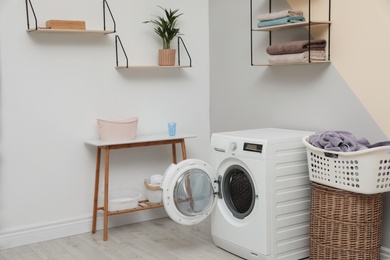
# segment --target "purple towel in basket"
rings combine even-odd
[[[309,143],[316,147],[321,148],[326,150],[335,151],[347,152],[356,151],[360,150],[367,149],[370,144],[365,138],[357,139],[354,135],[349,132],[345,131],[324,131],[326,132],[319,133],[309,136]]]
[[[344,152],[349,152],[384,146],[390,146],[390,141],[383,141],[372,144],[365,138],[357,139],[354,135],[349,132],[345,131],[326,131],[309,136],[309,143],[318,148],[319,148],[331,151]]]

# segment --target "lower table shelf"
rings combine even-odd
[[[150,203],[148,200],[142,200],[138,202],[138,208],[120,210],[116,211],[108,211],[108,215],[116,215],[118,214],[129,213],[144,210],[159,208],[163,207],[163,203],[155,204]],[[104,207],[99,207],[98,210],[103,210],[104,212]]]

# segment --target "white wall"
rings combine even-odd
[[[108,0],[117,23],[117,33],[121,38],[130,60],[130,65],[157,65],[157,49],[161,46],[151,25],[141,23],[155,15],[162,14],[157,5],[179,10],[185,14],[179,19],[183,37],[193,59],[193,67],[188,69],[151,69],[115,70],[115,54],[114,35],[34,34],[26,32],[26,14],[24,1],[2,0],[0,4],[0,184],[0,249],[74,233],[89,232],[92,211],[95,158],[96,150],[84,144],[85,139],[97,138],[96,118],[122,118],[133,115],[139,116],[138,134],[167,133],[167,121],[177,121],[177,132],[194,134],[198,137],[187,141],[187,156],[207,160],[209,137],[209,73],[208,0],[189,1],[169,0],[131,1]],[[171,161],[170,147],[159,146],[111,152],[111,187],[132,186],[143,189],[143,179],[155,173],[162,174]],[[41,27],[47,19],[86,20],[87,29],[102,29],[102,1],[70,0],[66,1],[32,0]],[[163,209],[159,210],[126,215],[126,222],[139,221],[164,215]],[[110,224],[117,224],[113,219]]]

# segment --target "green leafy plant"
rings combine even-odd
[[[181,28],[177,27],[177,23],[178,19],[183,13],[176,14],[179,10],[177,9],[173,10],[169,9],[169,10],[160,6],[157,6],[160,8],[164,11],[165,15],[164,17],[160,16],[157,16],[157,18],[142,22],[145,23],[151,23],[157,25],[154,29],[157,35],[161,37],[163,44],[163,49],[170,49],[170,45],[172,40],[177,36],[180,35],[180,29]]]

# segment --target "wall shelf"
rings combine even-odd
[[[75,30],[57,29],[51,29],[43,28],[39,28],[37,29],[28,29],[27,32],[32,33],[65,33],[84,34],[95,34],[99,35],[110,34],[116,32],[113,30]]]
[[[251,66],[271,66],[292,65],[315,64],[319,64],[330,63],[330,36],[331,14],[331,0],[328,0],[328,20],[322,21],[315,21],[311,20],[311,0],[308,0],[308,21],[304,22],[300,22],[288,24],[279,25],[257,28],[259,27],[253,28],[253,0],[250,0],[250,20],[251,40],[250,38],[251,46]],[[272,31],[279,31],[306,27],[308,30],[307,38],[310,42],[311,36],[311,28],[319,26],[327,26],[327,37],[328,35],[327,44],[327,56],[325,60],[321,61],[311,60],[310,51],[310,46],[309,49],[309,57],[307,62],[296,62],[280,63],[272,64],[268,63],[260,64],[254,64],[253,53],[253,32],[269,32],[269,46],[273,45],[272,44]],[[268,0],[269,9],[269,13],[273,12],[272,11],[271,4],[273,0]]]
[[[38,27],[38,20],[35,11],[31,2],[31,0],[25,0],[26,9],[27,23],[27,32],[32,33],[66,33],[89,34],[98,34],[102,35],[114,33],[116,32],[116,23],[112,13],[108,4],[106,0],[103,0],[103,30],[75,30],[57,29],[53,29]],[[106,16],[107,10],[110,15],[113,25],[113,29],[109,30],[106,30]],[[34,19],[34,27],[30,27],[30,14],[32,14]]]
[[[115,37],[116,60],[116,69],[166,69],[170,69],[175,68],[173,69],[182,68],[188,68],[192,67],[192,60],[187,48],[183,40],[179,35],[178,39],[177,60],[178,65],[174,66],[160,66],[156,65],[138,66],[129,66],[129,63],[127,54],[119,36],[117,34]],[[189,60],[189,64],[187,65],[181,65],[181,44],[182,44],[186,52],[187,56]],[[123,54],[126,61],[126,65],[119,66],[119,57],[118,46],[120,46]]]
[[[331,61],[327,60],[323,61],[318,61],[302,62],[295,62],[285,63],[269,64],[252,64],[252,66],[278,66],[295,65],[300,65],[317,64],[331,63]]]
[[[331,22],[329,21],[313,21],[309,22],[304,22],[294,23],[282,25],[278,25],[266,27],[258,28],[254,28],[253,31],[272,31],[283,30],[293,28],[306,27],[310,26],[325,25],[331,24]]]
[[[156,65],[154,66],[150,65],[146,65],[144,66],[116,66],[116,69],[162,69],[179,68],[189,68],[192,67],[188,65],[186,66],[160,66]]]

